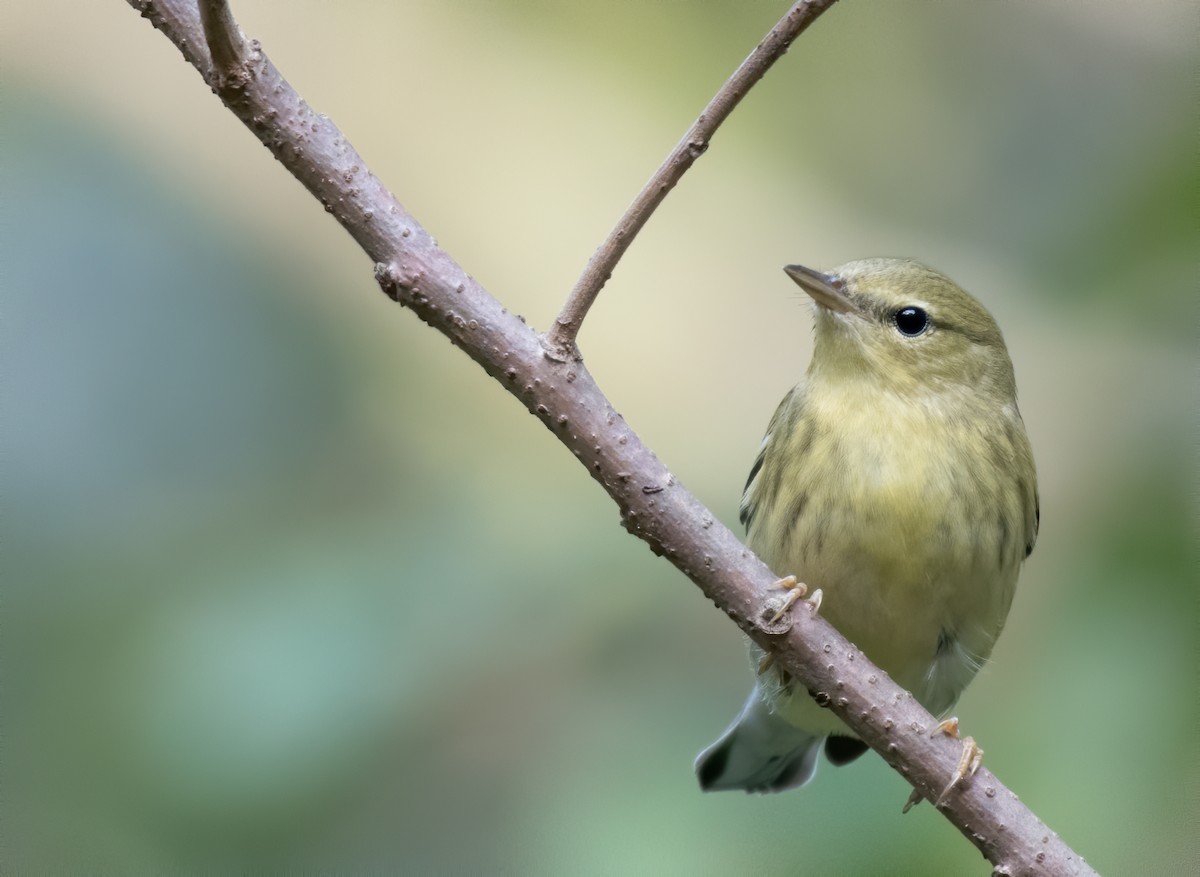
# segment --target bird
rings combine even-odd
[[[947,276],[912,259],[876,258],[849,262],[826,273],[795,264],[783,270],[813,301],[815,344],[805,378],[785,395],[771,419],[745,486],[739,510],[748,545],[791,591],[788,607],[809,588],[827,620],[938,718],[947,715],[992,652],[1009,612],[1021,567],[1035,546],[1040,520],[1035,462],[1017,402],[1014,369],[999,327],[986,308]],[[747,639],[756,684],[732,725],[695,759],[696,776],[703,791],[779,792],[801,786],[813,777],[822,747],[832,765],[849,764],[869,747],[784,671],[770,672],[771,657]],[[965,737],[962,762],[946,790],[976,767],[983,752]],[[957,736],[956,718],[938,727]]]

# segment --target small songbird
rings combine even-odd
[[[815,347],[805,380],[786,395],[773,416],[746,485],[740,511],[749,546],[775,573],[822,591],[821,613],[845,636],[936,716],[946,715],[989,656],[1009,613],[1020,567],[1035,545],[1039,521],[1035,464],[1017,404],[1013,367],[999,328],[988,311],[947,277],[914,261],[888,258],[854,261],[825,274],[796,264],[783,269],[815,302]],[[822,743],[832,764],[847,764],[868,748],[830,711],[819,706],[796,681],[774,669],[760,647],[749,643],[758,681],[740,714],[724,735],[698,756],[695,769],[702,789],[775,792],[801,786],[813,776]]]

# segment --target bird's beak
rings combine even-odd
[[[819,305],[835,313],[860,312],[859,307],[850,299],[845,290],[845,283],[835,275],[828,275],[801,265],[789,265],[784,268],[785,273],[792,279]]]

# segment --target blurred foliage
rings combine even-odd
[[[378,294],[364,257],[214,99],[164,40],[121,3],[75,5],[8,3],[0,29],[6,72],[0,156],[3,284],[3,818],[4,873],[985,874],[982,859],[928,806],[900,818],[906,786],[875,757],[820,774],[803,792],[768,798],[699,795],[689,765],[738,707],[750,678],[736,631],[678,575],[618,528],[615,509],[556,443],[459,353]],[[809,319],[777,267],[797,259],[823,267],[863,255],[912,254],[949,271],[995,311],[1012,347],[1042,478],[1043,529],[1004,639],[958,712],[996,772],[1102,873],[1178,873],[1197,863],[1196,624],[1194,6],[1184,3],[954,4],[839,4],[799,42],[737,112],[631,250],[583,332],[588,363],[632,426],[727,523],[766,418],[808,358]],[[448,250],[509,305],[544,327],[591,249],[706,100],[779,14],[783,4],[494,2],[295,4],[245,0],[234,11],[314,106],[330,114]]]

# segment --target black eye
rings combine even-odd
[[[929,316],[923,309],[912,306],[908,306],[896,312],[893,318],[897,329],[903,334],[910,337],[917,336],[925,332],[929,325]]]

